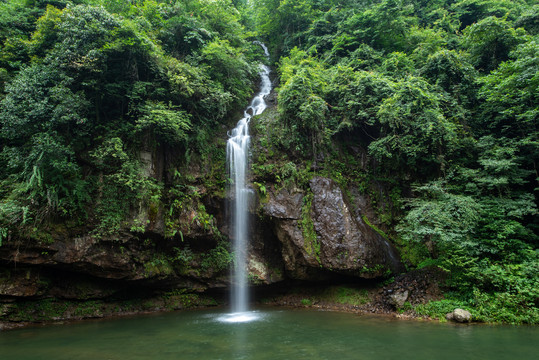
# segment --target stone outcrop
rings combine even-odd
[[[185,245],[174,239],[143,238],[127,232],[114,240],[99,239],[89,234],[72,238],[57,238],[48,244],[31,239],[6,242],[0,248],[0,302],[26,298],[34,299],[51,297],[67,299],[102,299],[121,293],[139,293],[144,296],[155,291],[182,288],[198,291],[210,288],[225,287],[227,270],[212,268],[213,264],[202,266],[202,257],[187,251],[184,259],[176,250]]]
[[[30,242],[26,243],[6,244],[0,248],[0,259],[10,263],[16,264],[20,267],[29,265],[61,269],[68,269],[72,272],[82,273],[106,279],[127,280],[138,280],[143,278],[143,262],[142,254],[134,254],[141,248],[135,249],[128,243],[112,243],[98,240],[90,236],[84,236],[79,238],[54,241],[50,244]]]
[[[229,231],[226,219],[224,198],[201,197],[204,207],[197,203],[187,203],[178,220],[183,235],[171,239],[164,237],[162,226],[148,228],[144,233],[122,230],[113,236],[99,237],[93,235],[91,227],[69,228],[65,225],[52,225],[47,241],[35,239],[15,239],[4,243],[0,248],[0,302],[26,298],[102,299],[122,293],[133,291],[148,293],[173,289],[187,289],[199,291],[215,288],[226,288],[230,282],[225,253],[220,253],[218,232],[227,236]],[[249,279],[253,285],[266,285],[289,279],[316,281],[344,275],[365,278],[379,277],[400,271],[400,263],[392,245],[363,220],[365,203],[346,198],[338,185],[328,178],[316,177],[310,181],[310,191],[270,188],[264,205],[253,202],[251,209],[251,242],[248,261]],[[160,210],[152,223],[162,223]],[[209,219],[210,225],[196,221],[200,218]],[[204,209],[203,217],[197,211],[198,207]]]
[[[350,209],[351,205],[347,201],[338,185],[330,179],[317,176],[310,181],[310,192],[306,195],[298,190],[270,191],[269,201],[264,208],[264,214],[272,220],[274,231],[282,246],[282,255],[288,276],[296,279],[316,280],[334,273],[365,278],[379,277],[392,272],[397,272],[402,268],[396,252],[390,243],[364,222],[361,216]]]

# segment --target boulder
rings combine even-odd
[[[352,210],[337,183],[330,179],[322,177],[316,177],[310,180],[311,194],[303,194],[297,189],[295,193],[285,189],[278,191],[270,190],[268,202],[264,208],[264,212],[272,221],[275,233],[281,244],[282,255],[288,275],[294,279],[320,280],[324,274],[336,273],[365,278],[381,277],[391,272],[398,272],[401,265],[395,250],[389,242],[365,223],[361,215]]]
[[[389,295],[389,300],[392,305],[396,308],[401,308],[407,300],[409,295],[409,294],[408,290],[405,290],[405,291],[393,293],[394,294]]]
[[[447,320],[462,323],[467,323],[471,321],[472,320],[472,316],[470,312],[469,311],[458,308],[452,312],[447,314],[446,317]]]

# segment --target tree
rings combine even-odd
[[[490,16],[501,18],[507,17],[509,20],[513,20],[518,17],[522,9],[526,4],[526,0],[460,0],[451,6],[461,22],[461,29],[478,22]]]
[[[415,77],[409,77],[396,84],[394,93],[383,101],[377,114],[377,123],[381,127],[380,136],[369,145],[369,152],[379,160],[395,169],[405,169],[414,170],[422,174],[442,171],[444,167],[444,158],[457,148],[459,124],[450,121],[445,117],[441,108],[441,99],[423,79]]]
[[[417,24],[417,19],[411,15],[413,11],[413,6],[405,4],[403,0],[385,0],[349,18],[345,23],[344,30],[354,38],[359,43],[363,42],[371,46],[376,49],[382,49],[388,51],[403,51],[406,47],[406,43],[409,32],[412,25]]]
[[[500,63],[509,59],[509,54],[518,44],[523,43],[526,39],[526,35],[523,29],[513,29],[508,21],[492,16],[490,16],[466,28],[463,33],[464,37],[464,45],[467,49],[469,54],[471,63],[479,70],[487,73],[497,68]]]

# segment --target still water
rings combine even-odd
[[[475,325],[460,325],[398,320],[381,317],[369,317],[343,313],[308,310],[285,310],[265,309],[251,313],[250,321],[231,322],[216,309],[212,311],[193,311],[78,323],[66,325],[55,325],[0,332],[0,358],[4,360],[45,359],[153,359],[310,359],[382,359],[430,359],[537,359],[539,352],[539,327],[523,327]]]

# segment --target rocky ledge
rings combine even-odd
[[[50,225],[46,237],[12,238],[0,247],[0,315],[3,320],[20,321],[20,304],[51,302],[110,302],[158,297],[173,293],[201,295],[217,289],[225,290],[230,284],[229,269],[232,259],[227,238],[229,230],[226,219],[226,199],[206,195],[184,207],[175,222],[182,228],[181,235],[166,237],[162,210],[154,213],[145,232],[130,231],[126,228],[112,236],[96,236],[90,227],[69,227],[65,224]],[[343,189],[330,178],[314,177],[306,190],[269,185],[266,199],[253,198],[251,209],[251,240],[248,265],[250,285],[260,287],[293,281],[319,282],[347,279],[383,279],[400,273],[403,268],[397,252],[389,240],[371,226],[366,216],[366,200],[354,189]],[[132,218],[139,218],[150,211],[142,209]]]

